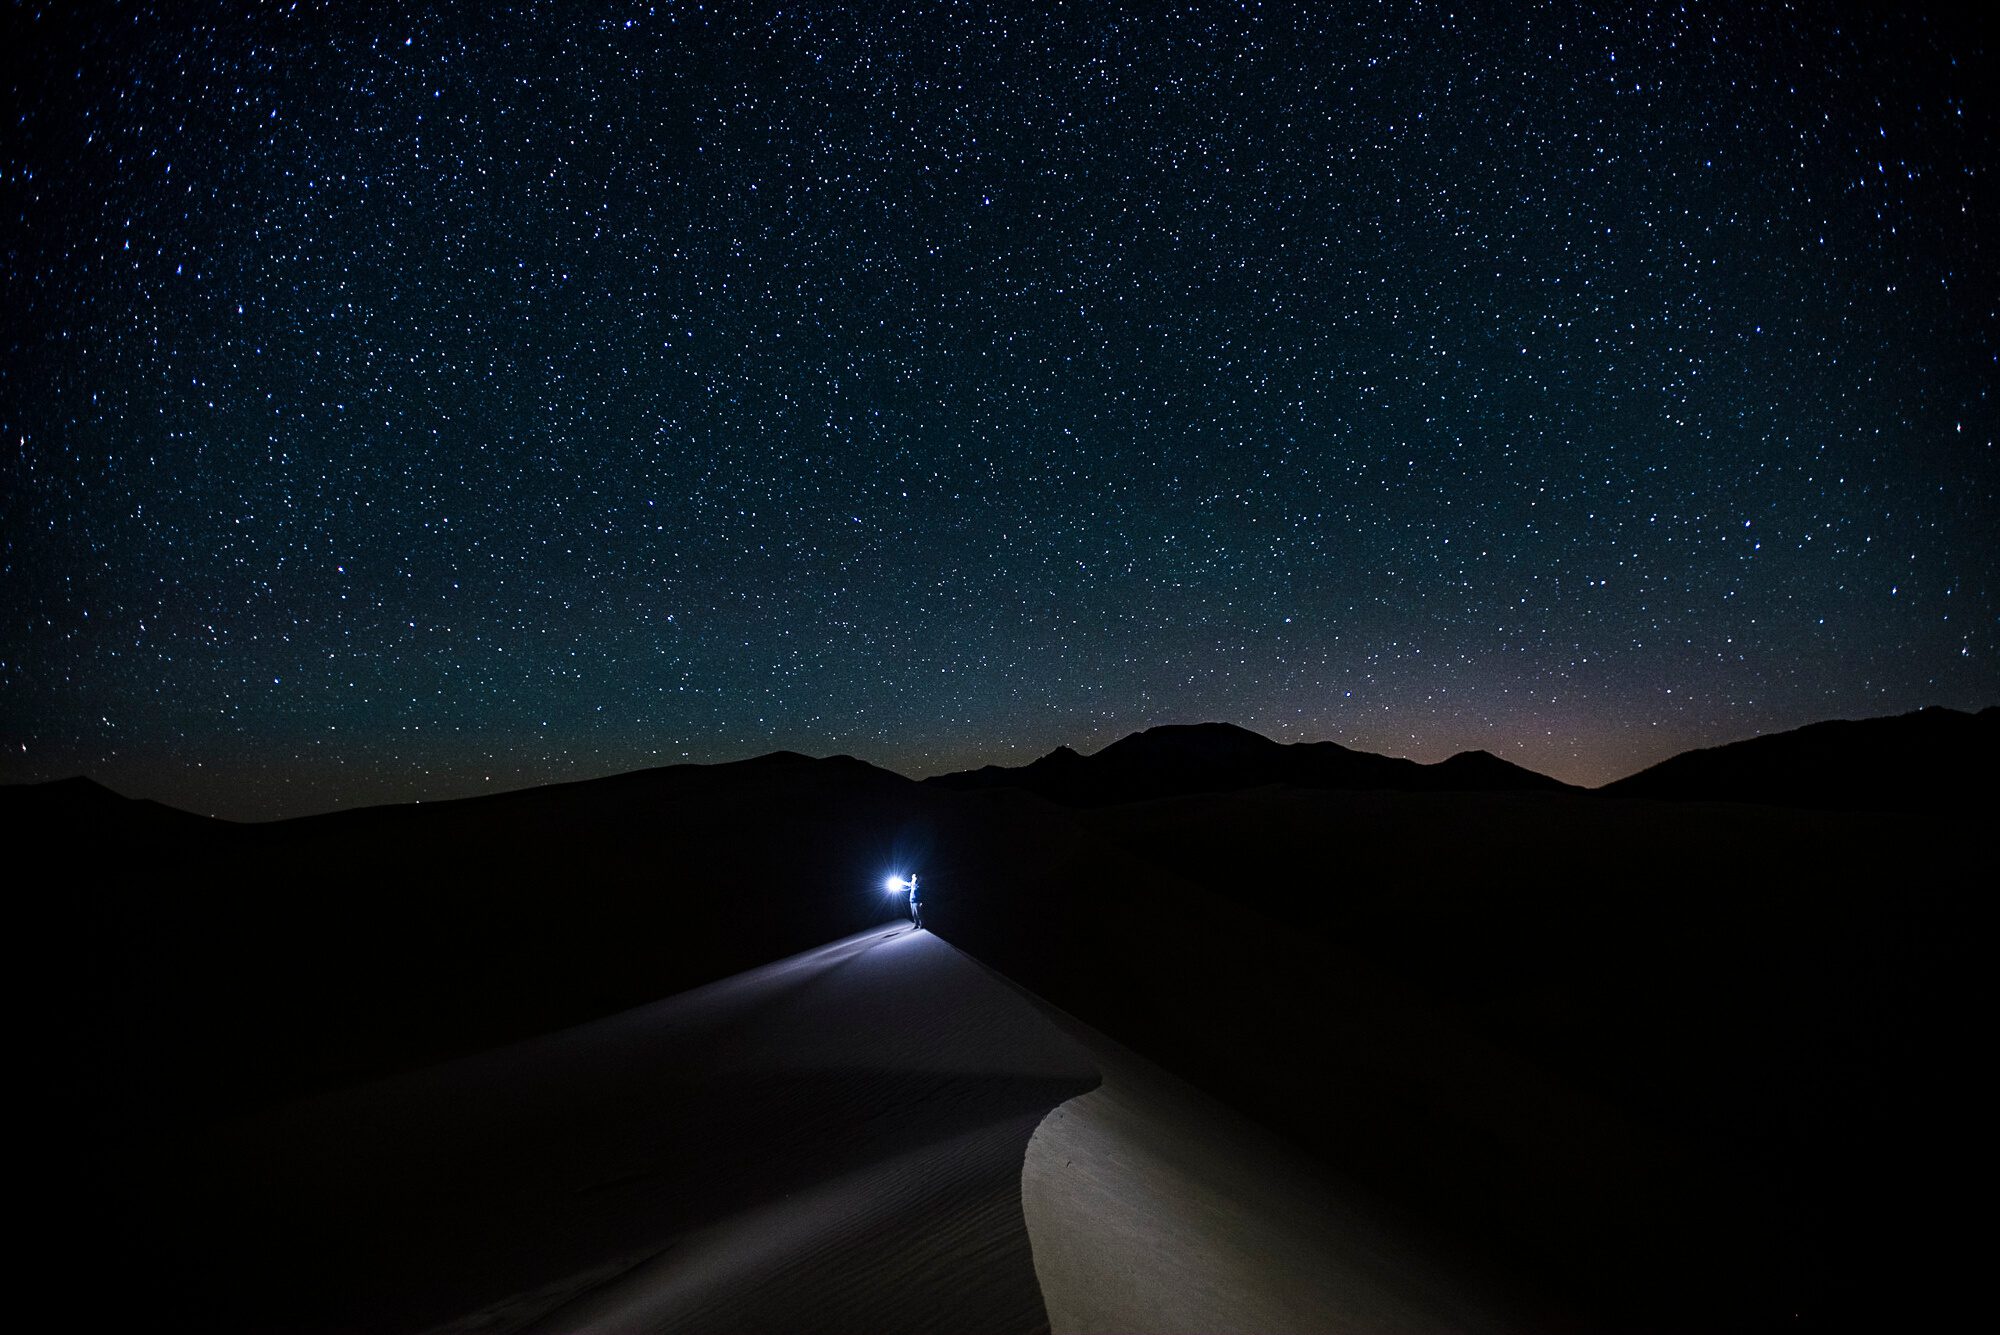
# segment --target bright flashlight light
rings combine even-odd
[[[899,877],[892,875],[886,879],[884,887],[886,893],[896,893],[906,889],[905,884]]]

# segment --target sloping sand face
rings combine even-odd
[[[1368,1335],[1495,1331],[1508,1328],[1456,1285],[1446,1270],[1362,1211],[1346,1208],[1320,1168],[1287,1144],[1066,1014],[1047,1012],[1087,1049],[1103,1073],[1101,1087],[1071,1099],[1044,1118],[1029,1144],[1022,1180],[1025,1216],[1054,1335],[1143,1331],[1158,1335],[1340,1331]]]
[[[1031,1331],[1047,1327],[1021,1210],[1021,1166],[1027,1140],[1049,1109],[1098,1080],[1088,1053],[1004,984],[931,935],[900,928],[872,931],[635,1011],[499,1051],[295,1106],[228,1129],[190,1179],[222,1184],[211,1205],[227,1223],[199,1242],[221,1301],[208,1328],[308,1331]]]

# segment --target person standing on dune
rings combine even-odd
[[[909,907],[913,925],[918,930],[922,930],[921,903],[920,892],[918,886],[918,879],[914,873],[907,878],[907,884],[909,896]]]

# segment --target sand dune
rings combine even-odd
[[[163,1199],[183,1209],[210,1309],[186,1314],[189,1328],[303,1332],[951,1331],[1471,1331],[1497,1328],[1414,1248],[1398,1244],[1295,1149],[1010,983],[933,935],[899,926],[865,932],[653,1005],[467,1059],[231,1122],[185,1158]]]
[[[1029,1144],[1022,1178],[1026,1218],[1054,1335],[1144,1330],[1155,1335],[1348,1331],[1439,1335],[1510,1328],[1477,1296],[1384,1220],[1351,1203],[1354,1194],[1292,1146],[1080,1022],[1049,1008],[1050,1018],[1089,1052],[1104,1076],[1100,1087],[1070,1099],[1045,1118]]]
[[[1046,1112],[1098,1079],[1087,1053],[1010,990],[933,936],[895,928],[864,933],[690,993],[572,1030],[375,1085],[328,1095],[224,1128],[187,1166],[190,1181],[221,1184],[206,1204],[225,1224],[222,1245],[205,1247],[216,1326],[293,1331],[1037,1330],[1047,1325],[1021,1214],[1020,1175],[1025,1143]]]

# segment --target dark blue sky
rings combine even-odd
[[[1066,18],[948,3],[871,21],[821,5],[137,5],[14,4],[1,162],[0,779],[90,774],[126,791],[225,815],[266,816],[788,749],[851,753],[915,774],[1102,743],[1149,723],[1212,719],[1428,759],[1479,746],[1569,780],[1598,783],[1684,748],[1813,720],[2000,699],[2000,461],[1996,461],[1995,68],[1976,28],[1803,5],[1072,6]]]

